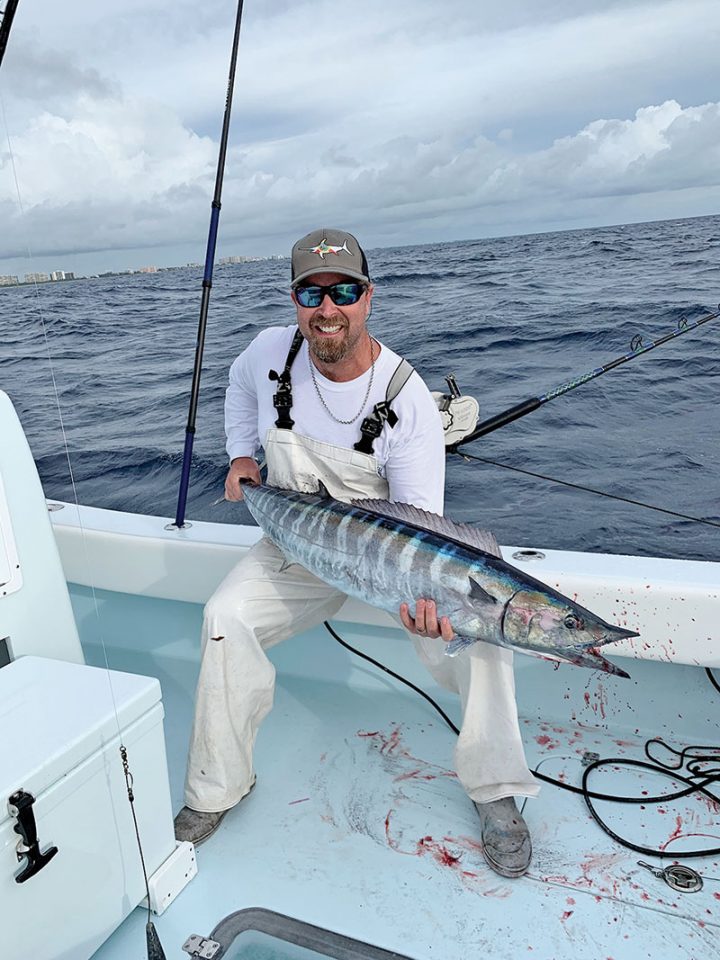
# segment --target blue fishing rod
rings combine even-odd
[[[178,528],[185,526],[185,515],[195,431],[200,382],[210,296],[221,205],[221,198],[230,122],[243,4],[243,0],[238,0],[225,107],[220,144],[214,194],[211,206],[211,214],[202,287],[202,294],[189,411],[187,424],[177,508],[174,525]]]
[[[478,438],[494,431],[532,412],[551,400],[563,395],[621,365],[635,359],[651,350],[700,326],[718,317],[720,313],[720,304],[717,310],[690,324],[685,316],[679,319],[675,330],[654,341],[643,343],[642,336],[638,334],[632,339],[629,352],[584,374],[562,384],[537,397],[530,398],[492,417],[477,424],[474,430],[461,440],[447,447],[448,452],[458,452],[458,448]]]

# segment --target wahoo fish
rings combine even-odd
[[[284,554],[288,563],[298,563],[330,585],[372,605],[396,614],[402,602],[412,603],[419,598],[433,598],[441,615],[447,616],[456,634],[444,651],[451,656],[480,640],[532,655],[593,668],[624,677],[630,675],[600,655],[596,647],[639,634],[607,622],[554,589],[502,560],[495,535],[406,504],[377,500],[357,500],[347,503],[332,498],[322,484],[315,495],[244,482],[243,493],[248,509],[264,533]]]

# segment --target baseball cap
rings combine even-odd
[[[323,228],[312,231],[293,245],[291,258],[291,282],[294,287],[308,276],[320,273],[336,273],[348,276],[358,280],[369,282],[369,271],[366,257],[356,238],[346,231],[330,228]]]

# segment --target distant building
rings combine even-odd
[[[17,285],[19,281],[17,276],[5,275],[0,275],[0,286],[4,286]]]
[[[136,272],[145,274],[156,273],[158,272],[158,268],[155,266],[145,266],[147,267],[142,267]]]
[[[25,283],[41,283],[50,281],[50,276],[45,273],[30,273],[25,275],[24,280]]]

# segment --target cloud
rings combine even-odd
[[[528,183],[563,191],[569,197],[607,197],[630,193],[636,194],[706,186],[712,187],[720,185],[720,103],[709,103],[701,106],[684,108],[673,99],[660,105],[639,109],[632,120],[596,120],[576,135],[559,140],[549,149],[536,155],[533,179],[525,176],[526,191]]]
[[[33,118],[22,136],[12,139],[12,153],[0,150],[0,198],[9,228],[0,238],[0,257],[20,256],[26,233],[33,253],[149,246],[172,242],[178,235],[200,229],[200,211],[207,212],[216,167],[217,146],[209,137],[200,137],[183,126],[168,108],[152,101],[113,97],[93,98],[83,91],[75,99],[70,118],[46,111]],[[18,172],[19,202],[13,172]],[[19,216],[20,200],[24,214]]]
[[[407,135],[352,145],[317,133],[229,151],[223,206],[223,231],[242,238],[291,233],[310,220],[346,221],[348,214],[378,231],[401,224],[407,235],[415,223],[451,222],[453,212],[477,224],[478,234],[504,210],[509,223],[541,212],[554,222],[561,219],[570,202],[720,186],[720,103],[688,107],[669,101],[639,109],[632,119],[597,119],[571,136],[560,138],[544,149],[515,155],[508,137],[463,139],[451,134],[425,138]],[[104,100],[101,106],[82,94],[72,121],[42,113],[15,146],[27,222],[34,233],[33,250],[52,252],[161,245],[194,238],[206,228],[216,160],[216,145],[186,129],[164,108],[150,101]],[[11,233],[0,239],[0,256],[9,257],[18,253]],[[4,202],[13,201],[7,176],[0,183]],[[48,151],[53,157],[52,168],[44,162]]]
[[[441,7],[430,0],[370,0],[338,9],[336,0],[300,0],[270,3],[266,0],[245,5],[240,45],[235,113],[240,124],[236,135],[252,143],[261,127],[267,137],[341,126],[349,137],[362,135],[363,127],[418,135],[456,123],[486,136],[496,129],[540,123],[544,140],[567,133],[600,115],[627,116],[639,106],[675,98],[687,103],[700,103],[711,96],[720,14],[716,0],[594,0],[580,5],[569,0],[509,0],[500,5],[469,0],[447,0]],[[112,0],[93,6],[78,0],[58,6],[53,0],[36,0],[20,9],[16,35],[25,46],[49,47],[121,85],[127,96],[153,98],[168,105],[185,124],[202,133],[217,133],[221,114],[235,5],[222,0],[193,3],[188,0],[150,0],[121,3]],[[26,85],[14,72],[21,59],[20,50],[12,45],[4,70],[11,88],[21,93]]]
[[[246,152],[228,181],[236,205],[259,229],[261,220],[298,219],[309,209],[321,212],[320,219],[340,220],[348,210],[365,222],[414,224],[458,211],[474,216],[480,232],[487,212],[492,223],[502,207],[513,222],[520,210],[530,213],[540,206],[554,221],[561,220],[569,202],[596,198],[720,186],[720,105],[716,103],[684,108],[674,101],[639,109],[631,120],[597,119],[572,136],[561,138],[545,149],[516,155],[504,135],[495,141],[476,136],[469,143],[449,135],[423,139],[406,135],[382,142],[369,142],[350,151],[338,144],[325,150],[322,163],[316,164],[311,142],[300,151],[296,142]],[[297,183],[302,183],[302,194],[298,196]]]
[[[13,93],[18,101],[23,102],[23,109],[28,110],[26,101],[35,101],[43,107],[62,112],[64,106],[74,104],[74,98],[83,94],[97,99],[119,94],[119,85],[102,76],[96,68],[84,68],[78,65],[75,55],[51,49],[40,52],[37,47],[21,38],[16,42],[14,37],[8,62],[11,66]]]
[[[374,241],[452,238],[561,225],[585,217],[619,218],[645,209],[652,218],[682,215],[682,196],[688,200],[687,213],[713,212],[718,199],[718,103],[712,102],[719,8],[714,0],[598,0],[582,6],[567,0],[509,0],[502,6],[450,0],[441,8],[427,0],[374,0],[339,11],[332,0],[258,1],[245,10],[220,235],[250,251],[285,249],[287,237],[319,220],[366,225]],[[19,255],[26,234],[33,250],[59,254],[76,250],[159,247],[196,241],[207,231],[234,9],[224,1],[132,0],[89,8],[80,0],[58,6],[39,0],[21,10],[3,69],[3,91],[25,217],[20,217],[9,150],[0,146],[0,234],[0,259]],[[707,209],[695,209],[704,189]]]

